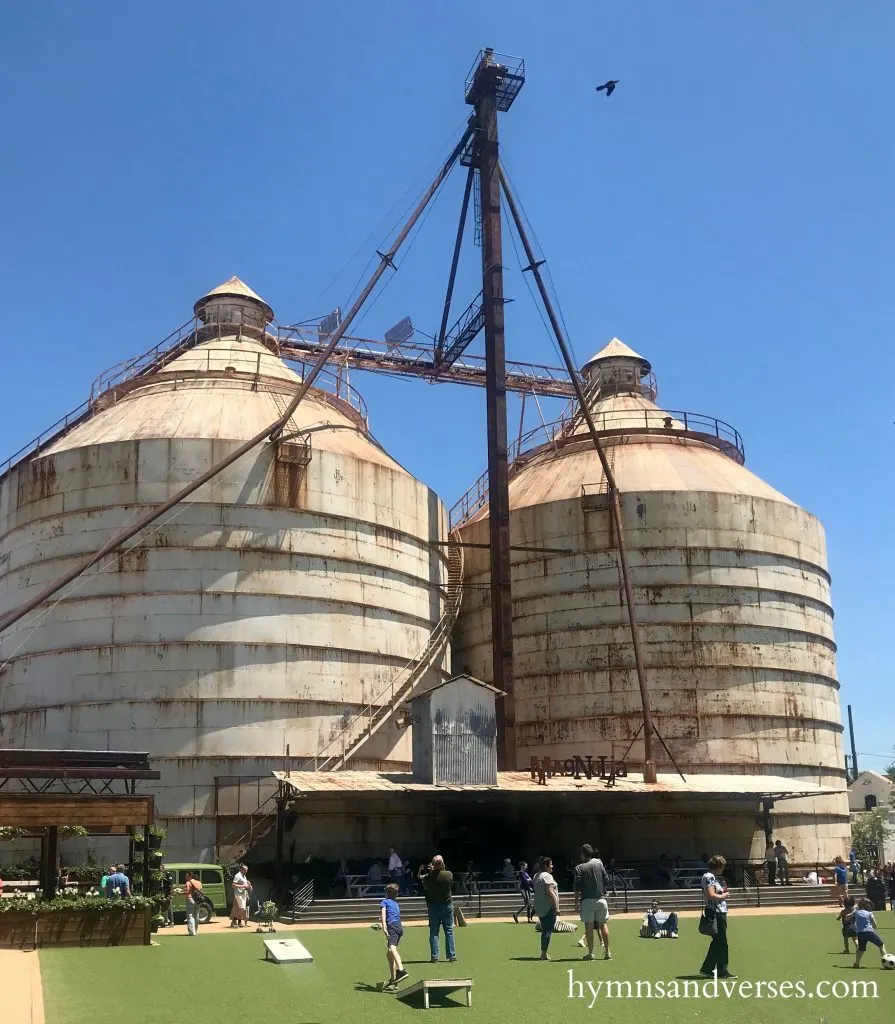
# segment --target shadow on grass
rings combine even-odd
[[[546,962],[563,963],[580,963],[584,962],[580,956],[576,957],[552,957]],[[514,957],[510,958],[511,961],[522,962],[540,962],[540,956],[522,956],[520,957]],[[595,958],[594,963],[598,960],[602,961],[602,958]]]

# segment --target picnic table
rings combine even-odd
[[[383,879],[379,881],[371,881],[366,874],[344,874],[340,877],[345,881],[347,896],[357,898],[379,896],[383,895],[388,879]]]
[[[513,892],[518,891],[518,886],[515,880],[503,879],[495,880],[476,880],[475,884],[480,892]]]
[[[619,868],[609,871],[610,881],[612,885],[613,889],[621,888],[623,890],[633,890],[640,877],[638,869],[633,868]]]
[[[690,888],[697,887],[701,884],[701,880],[708,868],[699,866],[697,867],[683,867],[671,869],[671,882],[672,886],[680,888]]]

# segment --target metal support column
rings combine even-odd
[[[474,78],[477,137],[476,146],[482,210],[482,296],[485,327],[487,432],[488,446],[490,554],[492,623],[492,682],[504,695],[497,703],[497,756],[499,770],[515,770],[513,631],[512,610],[509,495],[508,490],[506,377],[502,248],[501,193],[498,153],[498,89],[501,78],[501,67],[494,63],[490,51],[485,51]]]
[[[142,887],[142,896],[147,897],[151,894],[150,881],[150,827],[148,824],[143,826],[143,850]],[[161,867],[161,861],[158,866]]]
[[[282,878],[283,870],[284,852],[285,815],[286,799],[279,795],[276,801],[276,836],[274,882],[276,897],[278,902],[283,891]],[[282,785],[280,788],[282,793]]]
[[[47,829],[42,845],[43,861],[43,874],[42,883],[43,895],[45,899],[53,899],[56,895],[59,881],[58,860],[58,827],[52,826]]]

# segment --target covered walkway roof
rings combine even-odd
[[[834,794],[840,790],[778,776],[756,775],[689,775],[685,781],[677,774],[660,774],[656,783],[647,785],[636,775],[615,779],[610,787],[605,779],[558,775],[551,777],[542,785],[527,772],[499,772],[496,786],[466,785],[431,785],[415,781],[411,773],[382,773],[371,771],[303,772],[274,772],[275,777],[286,785],[297,796],[359,796],[373,794],[383,796],[402,794],[433,797],[468,794],[480,797],[554,797],[561,794],[586,793],[630,798],[677,797],[688,799],[758,800],[769,797],[775,800],[804,797],[817,797]]]

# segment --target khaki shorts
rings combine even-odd
[[[580,919],[584,924],[593,923],[599,925],[608,921],[609,917],[609,911],[607,902],[605,898],[598,899],[582,899],[580,909]]]

